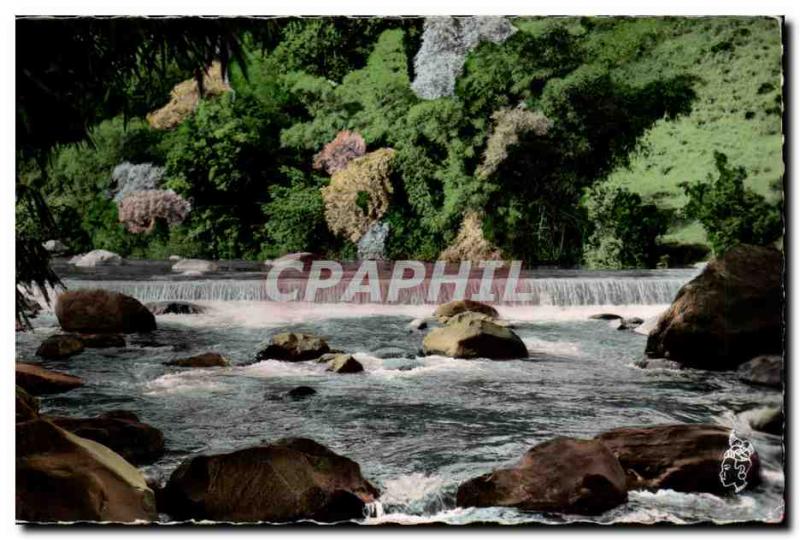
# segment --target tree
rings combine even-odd
[[[783,233],[783,226],[779,205],[770,205],[764,198],[743,185],[747,175],[745,168],[730,166],[726,155],[715,151],[714,156],[717,173],[716,177],[709,175],[706,182],[683,183],[682,187],[689,200],[683,210],[686,218],[699,220],[706,231],[715,254],[720,255],[739,244],[743,243],[761,245],[771,244],[780,238]]]

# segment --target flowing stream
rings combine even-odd
[[[590,520],[605,523],[776,520],[782,515],[783,491],[782,438],[749,431],[740,412],[781,402],[780,392],[745,385],[732,373],[636,368],[633,363],[643,355],[646,337],[630,331],[618,331],[604,321],[587,319],[590,314],[611,311],[626,316],[650,317],[659,314],[697,270],[602,274],[574,271],[550,271],[533,280],[540,293],[529,305],[498,306],[501,316],[514,322],[532,357],[516,361],[460,360],[419,354],[424,333],[406,330],[410,318],[430,315],[435,307],[410,300],[402,305],[276,303],[265,301],[260,275],[227,269],[206,278],[173,277],[147,267],[134,274],[67,272],[64,282],[71,288],[99,286],[124,292],[145,301],[175,299],[195,301],[208,307],[207,314],[158,316],[159,329],[148,335],[131,335],[126,349],[89,350],[66,361],[43,361],[44,366],[80,376],[88,383],[80,389],[42,399],[44,413],[80,416],[127,408],[164,432],[168,451],[162,459],[142,470],[165,479],[183,459],[193,454],[224,452],[288,436],[307,436],[360,463],[364,475],[383,493],[362,523],[560,523],[588,519],[580,516],[523,512],[510,508],[456,508],[455,493],[460,482],[516,461],[529,447],[557,436],[590,437],[614,427],[679,422],[714,422],[732,426],[751,439],[761,457],[764,482],[759,487],[728,498],[704,494],[630,492],[630,502]],[[348,376],[326,373],[324,364],[265,361],[249,365],[260,345],[275,333],[290,330],[322,335],[334,348],[354,353],[366,371]],[[17,333],[17,359],[34,360],[34,350],[44,337],[59,330],[54,315],[47,310],[34,320],[35,331]],[[228,368],[184,369],[164,366],[162,362],[208,351],[222,352],[234,365]],[[285,392],[299,385],[313,386],[317,394],[299,402],[284,398]]]

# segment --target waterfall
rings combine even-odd
[[[689,272],[685,275],[600,277],[575,275],[567,277],[525,278],[520,280],[516,292],[531,294],[528,300],[508,303],[519,305],[565,306],[670,304],[680,287],[693,276]],[[100,288],[116,291],[132,296],[144,302],[171,300],[196,301],[270,301],[265,281],[256,279],[136,280],[97,280],[64,279],[65,284],[69,289]],[[401,290],[397,301],[392,303],[417,305],[442,303],[452,299],[454,285],[444,285],[435,301],[429,300],[427,282],[412,288]],[[318,291],[314,301],[318,303],[340,303],[348,284],[344,280],[339,285]],[[505,279],[493,281],[491,291],[495,299],[494,303],[503,304]],[[304,298],[305,282],[289,280],[281,283],[281,290],[298,289],[298,301]],[[479,290],[479,280],[469,279],[466,285],[466,298],[471,298]],[[359,293],[349,303],[367,304],[375,302],[365,293]],[[387,298],[388,281],[380,280],[381,299]]]

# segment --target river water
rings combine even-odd
[[[607,322],[587,319],[593,313],[611,311],[626,316],[652,317],[664,310],[679,287],[697,272],[692,270],[602,274],[570,271],[543,273],[537,286],[546,292],[535,305],[497,306],[501,316],[514,322],[532,357],[514,361],[464,360],[420,355],[422,332],[407,332],[409,319],[432,314],[434,305],[402,305],[273,303],[260,299],[258,274],[226,269],[212,277],[174,278],[150,267],[133,272],[64,272],[68,288],[102,286],[132,294],[141,300],[190,299],[210,308],[206,314],[158,316],[159,329],[148,335],[131,335],[126,349],[89,350],[68,360],[42,362],[47,367],[80,376],[88,383],[80,389],[42,399],[44,413],[84,416],[115,409],[129,409],[164,432],[168,451],[160,461],[142,468],[146,474],[166,478],[181,461],[192,454],[225,452],[288,436],[307,436],[360,463],[364,475],[382,491],[380,502],[361,523],[565,523],[588,518],[493,508],[457,508],[454,495],[460,482],[516,461],[530,447],[556,436],[590,437],[612,428],[644,424],[710,422],[732,426],[752,441],[761,457],[764,481],[759,487],[727,498],[701,494],[631,492],[629,503],[588,520],[604,523],[678,523],[779,520],[783,506],[782,439],[750,431],[740,412],[780,402],[781,392],[747,386],[732,373],[637,368],[633,363],[643,355],[646,336],[611,328]],[[365,373],[346,375],[326,373],[324,364],[266,361],[250,364],[260,344],[276,333],[289,330],[312,333],[326,338],[332,347],[350,352],[365,366]],[[46,311],[34,320],[35,331],[17,333],[17,360],[33,360],[35,348],[44,337],[59,330],[53,313]],[[186,369],[162,366],[165,361],[209,351],[221,352],[235,364],[230,368]],[[318,394],[299,402],[286,399],[283,394],[299,385],[312,386]]]

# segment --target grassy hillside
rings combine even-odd
[[[687,71],[698,78],[697,95],[692,114],[673,121],[662,121],[655,125],[644,138],[642,149],[632,160],[629,168],[617,170],[608,181],[623,185],[662,206],[680,209],[686,202],[678,183],[704,179],[713,169],[713,151],[726,153],[732,162],[748,169],[748,186],[773,202],[782,196],[782,177],[784,170],[782,157],[781,38],[779,21],[772,19],[687,19],[672,29],[672,35],[661,36],[646,54],[624,66],[621,71],[631,76],[670,70]],[[666,238],[684,243],[705,242],[704,230],[696,223],[676,223]]]
[[[629,167],[617,169],[607,182],[626,187],[663,207],[681,209],[686,200],[678,183],[705,179],[714,168],[713,155],[714,150],[726,153],[734,164],[744,166],[749,174],[747,185],[773,202],[782,197],[782,121],[781,117],[782,53],[780,21],[770,18],[669,18],[639,17],[635,18],[537,18],[518,20],[515,25],[522,31],[536,33],[553,24],[565,25],[573,33],[585,35],[587,54],[597,62],[613,67],[616,76],[632,82],[643,83],[663,75],[688,73],[698,78],[695,87],[697,94],[691,114],[673,121],[661,120],[643,138],[640,150],[632,157]],[[665,239],[686,243],[705,243],[705,233],[699,224],[675,222]]]

